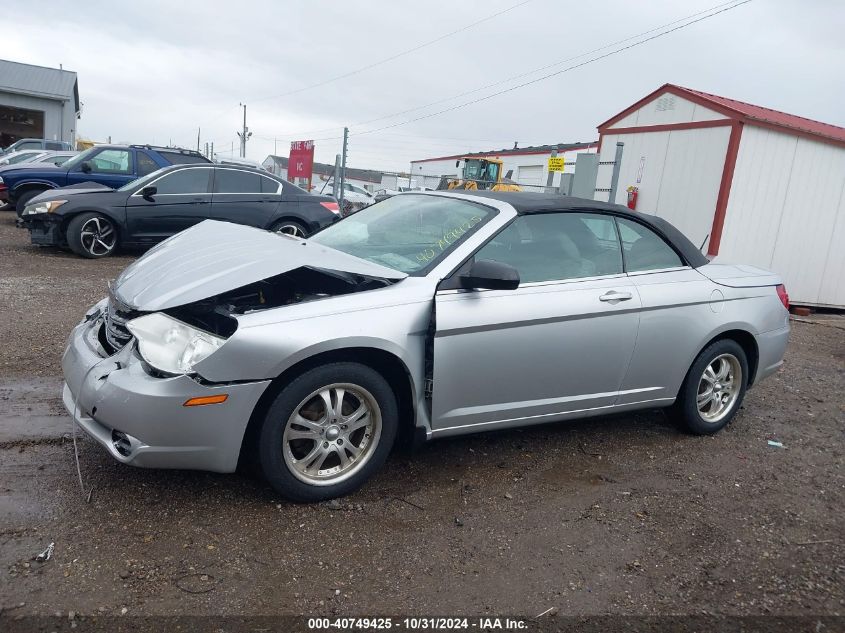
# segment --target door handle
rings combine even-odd
[[[599,300],[603,302],[608,302],[614,304],[622,301],[626,301],[632,299],[632,294],[627,292],[620,292],[613,290],[611,290],[606,293],[600,296]]]

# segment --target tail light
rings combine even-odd
[[[340,209],[338,203],[334,202],[320,202],[320,205],[335,214],[340,216]]]
[[[784,306],[788,311],[789,307],[789,297],[784,285],[782,283],[776,287],[776,291],[779,298]]]

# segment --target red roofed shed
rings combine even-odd
[[[638,187],[637,209],[669,219],[697,244],[704,242],[708,253],[722,261],[746,262],[775,270],[783,276],[794,303],[845,308],[845,128],[834,125],[667,83],[598,126],[600,161],[613,161],[617,141],[625,143],[616,203],[625,203],[627,187]],[[600,170],[597,188],[609,188],[610,169]]]

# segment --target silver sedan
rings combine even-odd
[[[258,466],[274,489],[294,501],[313,501],[348,494],[380,469],[399,435],[419,440],[665,406],[684,429],[696,434],[714,434],[734,417],[748,388],[780,368],[788,337],[788,297],[777,275],[752,266],[712,264],[677,230],[662,219],[599,202],[539,193],[403,193],[359,212],[304,240],[228,223],[206,221],[163,242],[127,268],[73,332],[63,358],[64,402],[78,424],[117,460],[136,466],[233,472],[241,463]]]

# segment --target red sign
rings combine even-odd
[[[288,179],[299,178],[311,179],[312,174],[314,151],[314,143],[312,139],[307,141],[296,141],[291,143],[288,167],[287,172]]]

